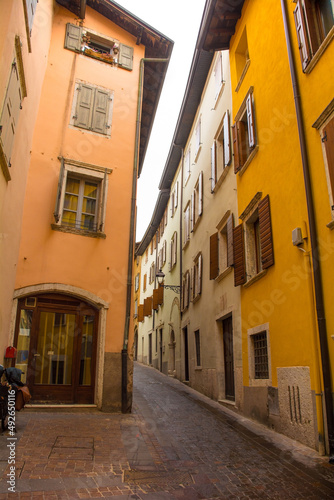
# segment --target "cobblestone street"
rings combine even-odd
[[[27,409],[17,414],[16,477],[16,493],[8,493],[8,434],[1,434],[0,468],[2,475],[0,483],[0,498],[42,498],[49,499],[82,498],[177,499],[181,500],[212,499],[328,499],[334,497],[334,467],[328,463],[328,458],[319,457],[316,452],[245,419],[192,390],[178,381],[167,377],[153,369],[135,364],[135,374],[133,414],[127,415],[101,413],[97,410],[49,411],[35,411]]]

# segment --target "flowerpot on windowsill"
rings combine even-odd
[[[114,63],[114,59],[113,55],[109,54],[102,54],[91,49],[85,49],[84,52],[84,54],[93,58],[106,62],[110,63]]]

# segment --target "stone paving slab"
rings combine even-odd
[[[129,415],[105,414],[93,409],[81,412],[50,412],[25,410],[17,415],[17,429],[15,493],[9,493],[7,482],[10,469],[6,459],[8,435],[0,434],[0,499],[65,499],[102,498],[142,500],[177,499],[181,500],[242,499],[320,500],[334,498],[334,467],[312,450],[236,415],[177,381],[165,376],[153,369],[136,364],[135,373],[133,413]]]

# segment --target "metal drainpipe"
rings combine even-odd
[[[143,87],[144,62],[155,62],[168,63],[170,58],[142,58],[140,62],[139,79],[138,94],[137,111],[136,128],[134,161],[133,168],[132,191],[130,221],[129,250],[128,259],[127,291],[126,302],[126,311],[124,333],[123,347],[121,355],[122,371],[121,397],[122,403],[122,413],[126,413],[130,411],[128,407],[127,394],[127,382],[128,384],[127,367],[128,344],[131,308],[132,284],[132,279],[134,251],[135,220],[136,204],[136,194],[138,170],[139,148],[141,118],[141,114]]]
[[[290,69],[298,128],[300,146],[303,170],[309,222],[311,249],[314,286],[319,337],[323,377],[324,394],[324,398],[329,447],[330,463],[334,463],[334,440],[333,417],[333,402],[331,386],[331,379],[330,362],[327,338],[327,332],[323,294],[320,261],[318,247],[317,232],[314,205],[311,184],[309,164],[307,153],[306,144],[301,106],[301,97],[299,93],[291,42],[285,0],[281,0],[283,19]]]

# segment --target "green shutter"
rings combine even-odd
[[[125,45],[124,44],[120,44],[118,63],[119,66],[125,69],[132,70],[133,68],[133,48]]]
[[[97,88],[95,91],[95,97],[93,110],[92,117],[92,123],[91,127],[92,131],[103,134],[107,134],[108,130],[108,123],[107,125],[108,118],[109,106],[111,98],[109,92]]]
[[[66,28],[65,44],[65,48],[66,48],[73,51],[80,51],[81,49],[82,37],[82,28],[79,26],[74,25],[70,23],[67,23]]]
[[[76,109],[76,114],[74,117],[74,126],[82,128],[90,130],[91,126],[93,109],[94,106],[95,88],[86,84],[80,84],[77,89],[78,95]]]

